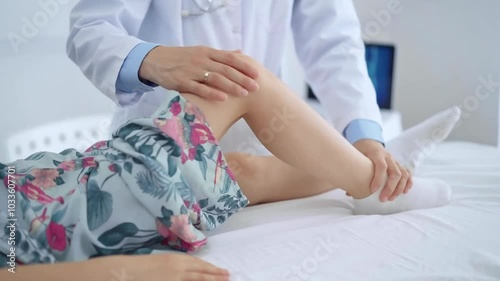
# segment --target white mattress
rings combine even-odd
[[[414,211],[387,216],[352,216],[352,202],[339,190],[310,198],[250,207],[233,216],[222,226],[209,234],[208,245],[196,255],[219,266],[229,269],[232,273],[232,280],[287,281],[309,280],[404,281],[465,280],[500,280],[500,149],[468,143],[448,143],[440,146],[418,172],[419,176],[442,178],[452,186],[453,192],[452,203],[442,208]]]

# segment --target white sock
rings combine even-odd
[[[396,160],[409,169],[413,173],[423,161],[428,156],[434,151],[436,145],[444,140],[451,132],[460,117],[460,109],[457,107],[453,107],[431,117],[423,122],[407,130],[386,145],[387,149]],[[362,199],[354,199],[354,214],[389,214],[417,209],[436,208],[447,204],[451,199],[451,189],[449,185],[441,180],[413,177],[413,186],[407,194],[402,194],[393,201],[381,202],[380,199],[381,188],[369,197]]]
[[[400,135],[386,144],[386,148],[396,160],[412,172],[415,172],[416,168],[431,154],[433,153],[437,144],[447,138],[460,118],[461,110],[457,107],[453,107],[438,113],[418,124],[406,130]]]
[[[385,215],[407,211],[419,209],[437,208],[446,205],[451,199],[451,189],[448,184],[441,180],[437,179],[429,179],[414,177],[413,180],[413,186],[407,194],[402,194],[393,201],[380,202],[380,195],[382,188],[370,196],[366,198],[358,200],[354,199],[354,213],[357,215],[363,214],[368,215],[374,214]]]

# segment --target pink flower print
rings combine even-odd
[[[65,250],[67,246],[66,233],[64,226],[60,225],[51,221],[46,230],[46,233],[47,241],[50,247],[55,250],[59,251],[63,251]]]
[[[191,127],[190,141],[192,145],[196,147],[199,144],[203,144],[207,143],[207,142],[216,144],[216,141],[211,131],[206,125],[202,124],[192,124]]]
[[[198,250],[202,247],[207,244],[207,238],[205,238],[203,239],[198,241],[188,242],[182,241],[180,242],[181,246],[181,248],[187,252],[187,253],[191,253]]]
[[[223,157],[222,151],[219,150],[219,151],[216,164],[218,164],[216,165],[222,168],[223,167],[225,163]]]
[[[196,155],[196,149],[192,147],[192,148],[189,149],[188,154],[188,159],[190,160],[194,160]]]
[[[174,102],[176,103],[171,104],[170,111],[174,116],[177,116],[181,111],[181,107],[179,102]]]
[[[86,157],[82,159],[82,166],[83,168],[88,167],[96,167],[97,165],[95,161],[95,158],[93,157]]]
[[[84,184],[88,182],[89,175],[87,174],[85,174],[85,176],[84,174],[80,180],[80,183]]]
[[[195,202],[191,207],[189,213],[189,218],[195,227],[197,229],[200,222],[200,217],[201,209],[199,204]],[[190,206],[186,203],[190,203],[185,201],[185,205],[188,206]]]
[[[94,144],[93,147],[97,149],[104,148],[102,147],[107,147],[107,142],[109,141],[104,140],[102,141],[100,141]]]
[[[69,161],[64,161],[60,163],[57,167],[63,169],[65,171],[72,171],[74,170],[76,165],[74,160],[67,160]]]
[[[188,155],[186,155],[184,151],[181,151],[181,163],[184,164],[186,163],[188,159]]]
[[[35,178],[32,182],[32,184],[44,189],[49,189],[55,186],[56,186],[56,182],[53,180],[59,176],[59,172],[55,169],[35,169],[30,172],[31,175],[35,177]]]
[[[94,150],[95,149],[100,149],[104,147],[107,147],[107,141],[103,140],[104,141],[100,141],[96,143],[91,146],[86,150],[83,152],[89,152]]]
[[[189,102],[187,102],[186,101],[184,110],[186,114],[194,115],[195,117],[193,123],[203,124],[205,123],[203,114],[201,112],[198,107]]]
[[[108,167],[109,170],[114,173],[116,172],[115,164],[110,164]]]
[[[35,233],[38,228],[48,219],[48,216],[46,215],[47,209],[45,207],[41,215],[36,217],[37,218],[33,219],[30,225],[29,233],[31,234]]]
[[[172,137],[176,143],[178,145],[183,149],[189,148],[184,137],[184,127],[182,121],[179,117],[173,117],[173,118],[165,120],[161,120],[157,119],[155,121],[156,124],[161,130],[164,133],[168,136]]]
[[[199,204],[198,203],[194,203],[191,207],[191,208],[195,213],[200,214],[201,209]]]
[[[231,179],[231,180],[236,181],[235,177],[232,171],[228,166],[226,169],[226,171],[228,175]]]
[[[170,217],[171,223],[171,227],[169,228],[170,232],[175,234],[181,239],[187,242],[189,242],[194,241],[197,237],[191,230],[191,226],[189,223],[189,217],[186,215],[175,215]]]
[[[216,163],[214,179],[214,189],[215,187],[222,177],[223,173],[222,164],[223,164],[222,153],[220,150],[219,152]]]
[[[170,232],[169,230],[160,220],[156,219],[156,225],[157,231],[161,236],[166,238],[170,236]]]
[[[45,205],[57,201],[61,204],[64,204],[64,199],[60,196],[54,199],[46,194],[45,194],[43,190],[37,186],[27,181],[24,185],[19,188],[19,191],[23,193],[29,198],[38,202]]]

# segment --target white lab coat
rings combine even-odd
[[[331,117],[332,123],[340,133],[353,119],[367,119],[380,123],[381,117],[376,101],[375,91],[367,73],[359,23],[351,0],[225,0],[230,5],[213,13],[196,16],[182,17],[183,11],[195,12],[200,11],[193,0],[80,0],[71,13],[71,30],[67,47],[68,55],[100,91],[117,103],[136,104],[122,109],[115,115],[114,128],[131,118],[150,115],[156,108],[165,90],[159,87],[142,95],[134,93],[117,98],[115,85],[122,63],[132,49],[140,42],[149,42],[172,46],[204,45],[219,49],[232,50],[240,49],[246,54],[255,58],[279,76],[285,45],[286,32],[291,28],[299,58],[304,68],[307,80]],[[262,148],[244,122],[238,122],[220,143],[225,151],[262,152]],[[207,0],[197,0],[202,6]],[[215,4],[223,0],[212,0]]]

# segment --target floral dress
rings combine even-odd
[[[0,163],[0,259],[8,257],[14,246],[16,260],[24,264],[82,260],[97,256],[120,254],[147,253],[154,249],[171,249],[191,252],[206,244],[206,238],[202,231],[214,229],[230,216],[248,204],[226,163],[219,146],[201,112],[175,92],[170,92],[168,97],[151,118],[141,118],[132,120],[120,127],[113,135],[113,140],[98,142],[83,153],[70,148],[59,153],[40,152],[12,163]]]

